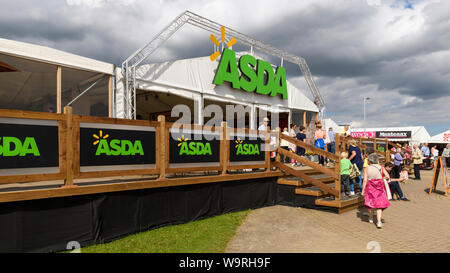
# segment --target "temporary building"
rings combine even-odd
[[[388,138],[389,141],[398,142],[407,142],[412,144],[417,143],[424,143],[429,141],[430,137],[429,133],[424,126],[411,126],[407,127],[394,127],[372,128],[352,128],[350,131],[354,133],[360,133],[364,132],[368,135],[376,136],[374,137],[378,138],[382,138],[383,139]]]
[[[207,57],[203,57],[179,60],[168,62],[141,65],[136,70],[136,80],[137,90],[136,95],[137,115],[145,119],[153,114],[153,120],[156,115],[169,113],[176,104],[183,104],[189,106],[196,123],[202,124],[207,120],[204,116],[204,108],[211,104],[220,105],[225,112],[226,105],[242,105],[250,111],[247,117],[251,128],[256,128],[259,120],[257,116],[260,110],[273,114],[285,115],[286,119],[284,126],[293,121],[303,120],[303,116],[308,112],[306,120],[311,120],[313,115],[319,111],[318,107],[287,79],[287,90],[288,98],[284,99],[279,96],[274,97],[235,89],[229,84],[217,85],[213,84],[219,60],[211,61],[208,55]],[[123,85],[117,85],[117,117],[124,117],[121,103],[125,103]],[[241,52],[236,55],[250,54]]]
[[[0,38],[0,108],[38,111],[45,112],[62,112],[65,105],[71,105],[75,114],[99,116],[112,116],[112,84],[115,71],[114,65],[47,47]]]
[[[446,131],[431,137],[429,141],[429,143],[442,144],[446,144],[450,143],[450,129]]]

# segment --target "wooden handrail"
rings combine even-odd
[[[284,155],[285,156],[295,159],[295,160],[300,162],[303,164],[313,168],[336,179],[338,179],[338,174],[331,169],[328,168],[321,165],[308,160],[307,159],[296,154],[292,152],[285,150],[281,148],[277,148],[277,152]]]
[[[327,185],[318,180],[307,175],[300,171],[294,169],[282,163],[277,162],[273,164],[275,165],[282,170],[290,174],[298,177],[305,181],[310,183],[318,187],[319,187],[330,194],[334,195],[335,197],[339,197],[339,191],[330,187]]]
[[[334,154],[331,153],[318,148],[314,146],[298,140],[298,139],[282,134],[280,134],[280,138],[289,142],[296,145],[309,150],[313,151],[313,152],[335,161],[339,161],[339,157]]]

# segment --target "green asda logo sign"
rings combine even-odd
[[[0,137],[0,156],[10,157],[17,156],[28,156],[26,155],[41,156],[35,140],[33,137],[26,137],[23,143],[19,138],[13,137]]]
[[[192,141],[188,142],[188,138],[185,138],[184,135],[180,138],[178,138],[179,144],[178,142],[178,147],[180,147],[179,153],[180,157],[182,155],[212,155],[212,153],[210,143],[205,143]]]
[[[93,134],[93,138],[98,139],[93,142],[93,145],[98,145],[95,155],[98,156],[102,155],[113,156],[144,155],[142,144],[140,140],[137,140],[133,142],[129,140],[125,140],[113,139],[108,142],[109,135],[107,134],[103,135],[103,130],[99,130],[99,135]]]
[[[236,155],[260,155],[259,146],[258,144],[243,144],[243,140],[238,139],[238,140],[234,141],[236,142],[236,147],[235,145],[236,151]]]
[[[41,156],[35,140],[33,137],[26,137],[23,143],[19,138],[13,137],[0,137],[0,156],[27,156],[25,155]]]
[[[248,92],[252,92],[256,91],[257,94],[274,96],[281,95],[283,99],[287,99],[286,70],[282,67],[277,67],[276,72],[274,72],[271,64],[263,60],[257,59],[250,55],[243,55],[239,60],[239,72],[236,59],[236,55],[233,50],[225,48],[222,55],[214,80],[214,85],[222,85],[224,81],[230,82],[233,88],[244,90]],[[241,76],[238,75],[240,71]]]

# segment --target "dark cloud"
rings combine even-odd
[[[190,10],[264,42],[305,58],[327,105],[327,113],[339,122],[362,121],[362,97],[368,96],[372,97],[368,110],[369,122],[386,126],[397,123],[407,125],[432,123],[437,119],[448,120],[448,107],[450,91],[450,15],[450,1],[408,1],[390,0],[372,1],[360,0],[338,1],[329,0],[293,1],[274,0],[250,1],[197,1],[91,0],[41,1],[34,3],[23,0],[11,1],[1,1],[0,20],[0,37],[39,44],[119,65],[136,50],[147,43],[174,18],[185,10]],[[208,32],[186,25],[150,58],[147,62],[155,62],[204,56],[213,53]],[[308,88],[297,66],[285,63],[289,79],[309,96]],[[280,60],[260,54],[275,64],[279,64]],[[246,46],[236,45],[235,50],[248,50]],[[377,113],[380,119],[372,119]],[[431,113],[439,118],[433,119]]]

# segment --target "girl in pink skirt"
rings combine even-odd
[[[369,166],[364,169],[364,175],[362,195],[365,197],[364,205],[367,209],[369,214],[369,222],[373,224],[372,213],[372,209],[376,209],[377,215],[377,228],[382,228],[382,222],[381,222],[383,210],[390,206],[388,199],[388,195],[383,178],[384,177],[388,177],[388,173],[386,171],[379,163],[378,154],[373,153],[368,156]]]

